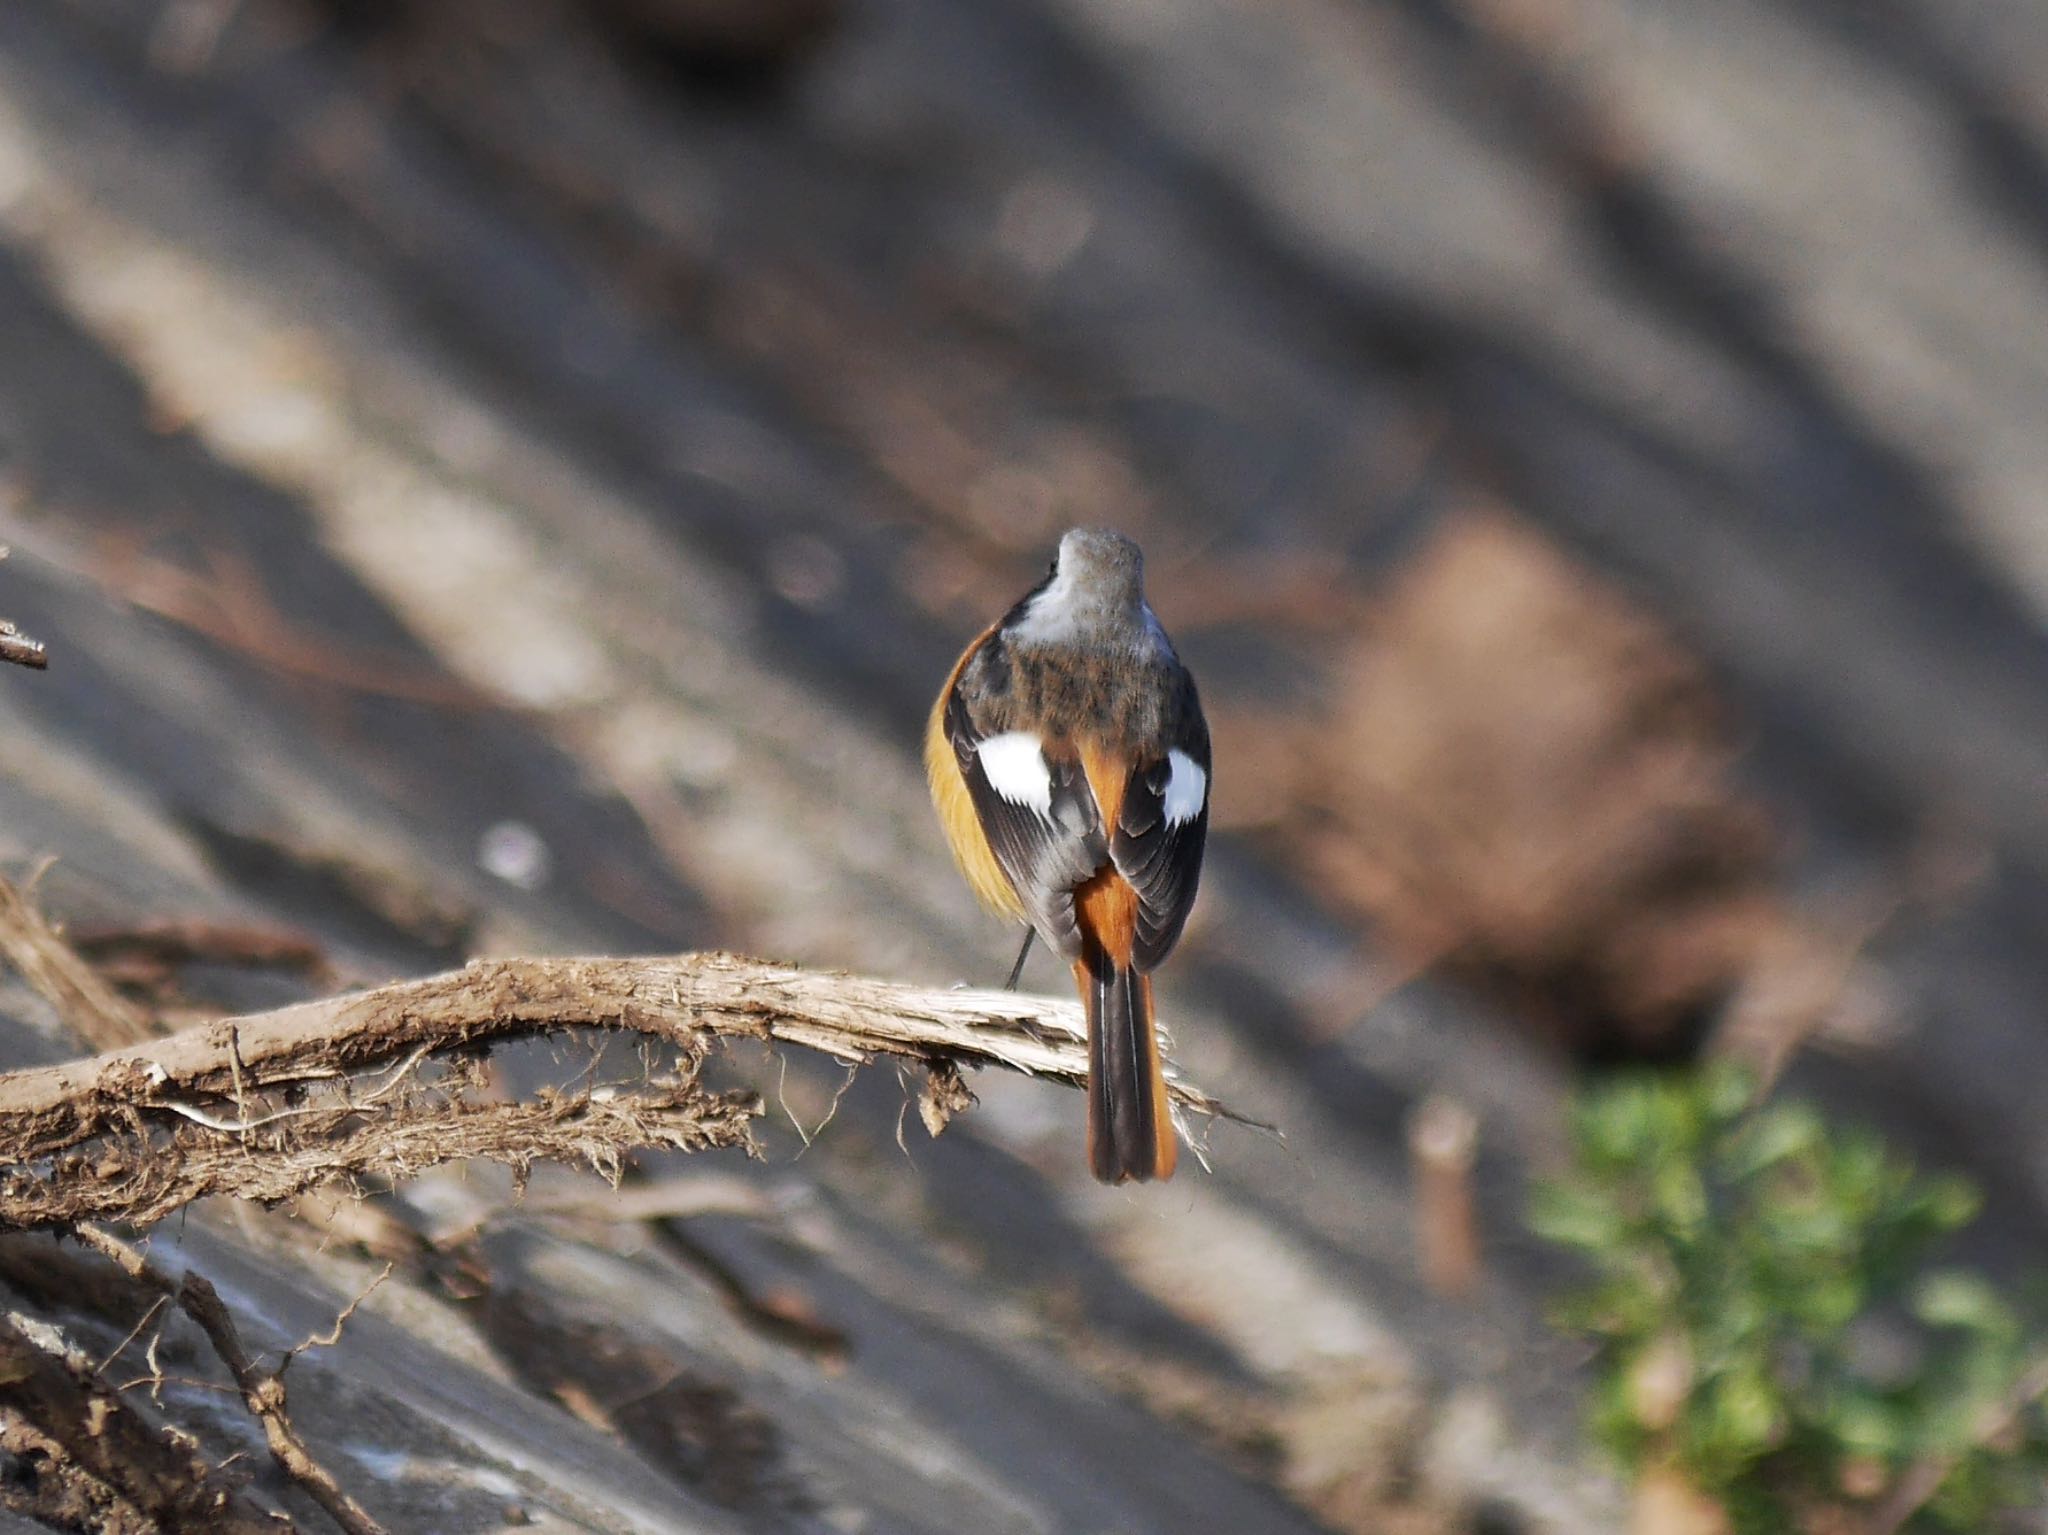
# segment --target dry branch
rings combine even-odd
[[[24,634],[11,622],[0,620],[0,662],[12,663],[39,670],[48,668],[47,649],[43,644]]]
[[[348,1535],[386,1535],[384,1528],[367,1513],[313,1456],[289,1419],[281,1367],[274,1371],[258,1367],[245,1350],[234,1322],[209,1280],[193,1271],[178,1280],[158,1268],[133,1247],[106,1232],[85,1225],[74,1234],[80,1242],[107,1257],[136,1282],[173,1300],[200,1329],[232,1376],[248,1410],[262,1425],[267,1445],[281,1469],[312,1496]]]
[[[12,623],[0,618],[0,663],[12,663],[35,669],[45,669],[48,665],[46,646],[23,633]],[[8,552],[5,546],[0,546],[0,560],[4,560]]]
[[[999,992],[931,990],[712,953],[671,958],[489,960],[447,974],[205,1025],[83,1061],[0,1076],[0,1231],[95,1219],[151,1222],[197,1198],[218,1193],[275,1202],[341,1177],[409,1176],[439,1162],[485,1156],[523,1168],[535,1160],[583,1161],[611,1174],[631,1148],[751,1145],[748,1121],[759,1109],[750,1095],[712,1092],[698,1081],[703,1062],[731,1037],[795,1044],[856,1065],[885,1055],[924,1066],[948,1090],[957,1066],[997,1066],[1078,1086],[1087,1072],[1081,1021],[1074,1003]],[[479,1049],[498,1042],[590,1029],[630,1032],[671,1047],[677,1060],[666,1074],[616,1088],[542,1093],[529,1102],[488,1102],[476,1093]],[[1175,1081],[1175,1103],[1199,1113],[1240,1119],[1206,1094]],[[928,1094],[935,1124],[962,1099],[948,1091]]]

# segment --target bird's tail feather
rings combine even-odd
[[[1087,1015],[1090,1056],[1088,1134],[1090,1164],[1095,1177],[1106,1183],[1170,1179],[1177,1161],[1177,1144],[1170,1114],[1153,1016],[1150,977],[1096,949],[1074,967]]]

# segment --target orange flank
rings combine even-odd
[[[925,737],[924,754],[930,789],[943,831],[958,867],[977,898],[992,912],[1014,921],[1026,921],[1025,909],[1000,864],[981,825],[957,757],[944,728],[945,711],[961,671],[991,631],[984,631],[962,654],[949,675],[930,716]]]

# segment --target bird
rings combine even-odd
[[[1028,924],[1019,970],[1034,936],[1070,964],[1086,1015],[1088,1038],[1088,1159],[1094,1177],[1109,1184],[1171,1178],[1178,1157],[1154,1019],[1152,973],[1176,947],[1197,894],[1209,817],[1211,741],[1194,680],[1145,597],[1141,548],[1115,530],[1078,528],[1064,533],[1046,577],[970,643],[953,665],[928,719],[924,755],[934,805],[955,859],[972,892],[993,912]]]

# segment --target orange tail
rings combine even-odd
[[[1088,1104],[1088,1142],[1091,1171],[1106,1184],[1171,1178],[1178,1153],[1153,1021],[1150,978],[1092,946],[1090,954],[1073,967],[1087,1014],[1090,1057]]]

